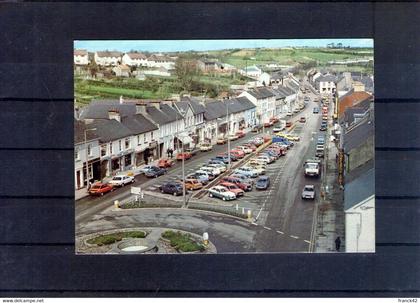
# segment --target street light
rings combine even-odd
[[[230,130],[230,125],[229,108],[229,101],[226,101],[226,111],[227,129],[227,146],[228,164],[228,171],[231,167],[231,163],[230,146],[230,140],[229,136]]]
[[[89,179],[88,162],[88,156],[87,139],[87,132],[90,131],[94,131],[98,128],[91,128],[89,129],[85,129],[84,132],[84,144],[85,148],[86,164],[86,185],[88,191],[89,189]]]

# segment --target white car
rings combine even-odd
[[[239,137],[237,135],[231,134],[227,136],[227,139],[230,141],[234,141],[238,139]]]
[[[212,149],[212,145],[210,143],[204,142],[200,144],[200,148],[199,146],[200,151],[211,151]]]
[[[216,197],[222,199],[223,201],[234,200],[236,199],[236,194],[230,191],[229,190],[222,186],[215,186],[209,189],[208,188],[209,197]]]
[[[225,165],[221,164],[211,163],[213,164],[207,164],[207,167],[217,168],[218,169],[222,172],[225,172],[227,169]]]
[[[199,170],[204,171],[210,172],[212,174],[216,176],[221,174],[221,170],[219,168],[207,166],[202,166],[204,167],[199,168]]]
[[[283,126],[279,127],[274,127],[272,131],[274,133],[280,132],[284,130],[286,128]]]
[[[314,185],[305,185],[305,186],[302,192],[302,199],[309,199],[314,200],[315,198],[315,190]]]
[[[251,168],[247,167],[241,167],[236,169],[235,169],[234,173],[236,174],[240,174],[244,175],[248,177],[255,178],[258,176],[258,172],[255,170]]]
[[[256,160],[267,162],[265,163],[268,164],[272,162],[273,160],[267,156],[261,155],[257,157]]]
[[[265,174],[266,170],[262,165],[249,164],[243,167],[248,167],[258,172],[259,175],[261,175]]]
[[[246,154],[248,154],[252,153],[252,149],[248,148],[250,147],[242,146],[237,146],[236,149],[238,149],[242,151]]]
[[[117,175],[113,177],[111,181],[107,182],[113,186],[124,186],[127,184],[136,182],[133,176],[121,175]]]

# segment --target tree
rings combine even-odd
[[[200,76],[202,74],[201,73],[195,62],[193,61],[182,58],[178,58],[175,63],[175,75],[177,76],[179,84],[182,90],[190,91],[192,89],[192,85],[196,78]]]

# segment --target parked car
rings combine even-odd
[[[185,182],[185,186],[187,190],[197,190],[203,188],[203,184],[200,182],[196,180],[192,179],[186,179]]]
[[[199,152],[199,149],[198,149],[194,147],[195,148],[187,148],[183,151],[186,153],[191,155],[191,157],[195,155]]]
[[[265,190],[269,188],[270,184],[270,178],[267,176],[262,176],[258,178],[256,182],[256,189]]]
[[[245,136],[246,135],[244,131],[237,131],[235,135],[239,138],[241,138]]]
[[[270,120],[271,122],[275,123],[279,122],[279,118],[277,117],[271,117]]]
[[[238,146],[234,149],[239,150],[240,150],[244,152],[245,154],[249,154],[252,153],[252,149],[246,146],[242,145],[243,146]]]
[[[227,169],[225,165],[224,164],[216,163],[209,163],[205,166],[219,169],[221,173],[225,172]]]
[[[250,143],[246,143],[242,145],[245,146],[251,149],[253,153],[255,151],[256,151],[257,148],[254,144]]]
[[[201,142],[199,149],[201,149],[199,150],[203,152],[207,151],[211,151],[212,150],[212,146],[211,144],[207,142],[203,142],[202,144]]]
[[[305,185],[303,190],[302,193],[302,199],[309,199],[314,200],[315,198],[315,190],[314,185]]]
[[[221,161],[226,164],[230,163],[229,162],[229,157],[226,155],[220,155],[216,156],[217,157],[210,159],[212,160]]]
[[[100,182],[92,185],[88,191],[90,195],[98,195],[102,196],[106,193],[114,190],[114,188],[112,185],[105,183],[100,183]]]
[[[316,114],[320,113],[319,112],[319,108],[318,107],[314,107],[313,109],[313,113]]]
[[[237,198],[244,195],[244,191],[236,185],[232,183],[226,182],[221,182],[219,185],[224,187],[229,190],[229,191],[234,193]]]
[[[216,142],[218,145],[222,145],[226,143],[227,141],[227,139],[223,137],[219,137]]]
[[[209,180],[208,179],[207,175],[200,174],[194,173],[193,173],[186,176],[186,180],[196,180],[204,185],[208,183]]]
[[[262,129],[263,128],[262,125],[256,125],[250,130],[253,132],[260,132]]]
[[[124,186],[127,184],[134,183],[135,181],[134,177],[133,176],[121,175],[117,175],[113,177],[112,180],[108,182],[111,185],[115,187]]]
[[[243,151],[235,149],[234,149],[230,151],[231,156],[232,154],[237,158],[242,159],[245,155],[245,153]]]
[[[275,133],[280,132],[284,130],[284,127],[282,126],[277,126],[273,128],[272,132]]]
[[[305,123],[306,121],[306,117],[300,117],[299,121],[302,123]]]
[[[254,183],[254,182],[251,178],[251,177],[238,173],[236,173],[234,172],[230,177],[236,178],[241,180],[243,183],[247,183],[251,185],[251,187]]]
[[[268,164],[272,163],[273,162],[275,161],[270,157],[268,155],[264,155],[262,154],[260,155],[255,158],[257,161],[260,160],[266,162]]]
[[[208,188],[209,197],[216,197],[221,199],[224,201],[234,200],[236,199],[236,195],[232,192],[231,192],[224,187],[222,186],[215,186],[209,189]]]
[[[150,178],[153,177],[157,178],[159,176],[166,174],[167,170],[163,168],[161,168],[157,166],[152,166],[152,168],[145,173],[145,176]]]
[[[180,161],[184,159],[185,160],[187,160],[191,158],[192,156],[192,154],[188,152],[185,151],[185,152],[178,153],[176,157],[177,160]]]
[[[236,185],[240,188],[245,191],[251,191],[252,189],[252,185],[251,183],[247,183],[244,181],[242,179],[231,176],[229,176],[224,178],[223,177],[222,181],[232,183]]]
[[[287,112],[286,116],[292,116],[294,114],[290,111],[288,112]]]
[[[271,122],[265,122],[264,125],[265,128],[268,128],[274,125],[274,123],[270,121]]]
[[[258,175],[262,175],[265,174],[266,170],[264,166],[263,165],[255,164],[248,163],[246,166],[243,167],[248,167],[258,172]]]
[[[228,163],[225,163],[222,159],[218,158],[212,158],[206,163],[209,164],[220,164],[224,166],[225,168],[227,164]]]
[[[207,180],[208,182],[213,180],[215,177],[214,175],[206,171],[199,170],[195,172],[195,175],[199,178],[207,178]]]
[[[325,121],[324,120],[321,124],[320,129],[320,131],[326,131],[327,129],[327,122]]]
[[[163,193],[171,194],[175,196],[184,194],[183,193],[183,185],[180,183],[170,181],[172,182],[167,182],[160,186],[160,191]]]
[[[291,127],[292,126],[292,122],[291,121],[287,121],[286,123],[286,127]]]
[[[227,137],[228,140],[230,141],[234,141],[238,139],[238,136],[234,134],[229,134]]]
[[[252,142],[252,143],[258,147],[264,143],[264,141],[261,137],[257,137],[253,139]]]
[[[147,165],[139,169],[140,172],[145,174],[147,172],[153,168],[151,167],[155,167],[152,165]]]
[[[215,167],[204,166],[200,168],[199,169],[199,170],[207,172],[212,174],[216,176],[220,175],[221,173],[220,169]]]
[[[163,159],[160,159],[158,162],[158,167],[163,168],[167,168],[171,167],[174,163],[173,160],[169,159],[165,159],[167,158]]]
[[[251,168],[247,167],[241,167],[234,170],[235,175],[236,174],[242,174],[249,177],[254,178],[256,178],[258,176],[258,172],[255,170]]]

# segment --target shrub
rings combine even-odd
[[[146,233],[143,231],[130,231],[128,232],[119,232],[111,234],[105,235],[101,235],[91,239],[87,240],[87,243],[91,244],[95,244],[99,246],[105,245],[109,245],[122,240],[124,238],[142,238],[146,237]]]
[[[177,250],[184,252],[202,251],[205,249],[203,245],[193,240],[189,234],[182,233],[178,231],[179,232],[169,231],[165,231],[161,236],[166,239],[170,240],[170,245],[176,249]]]

